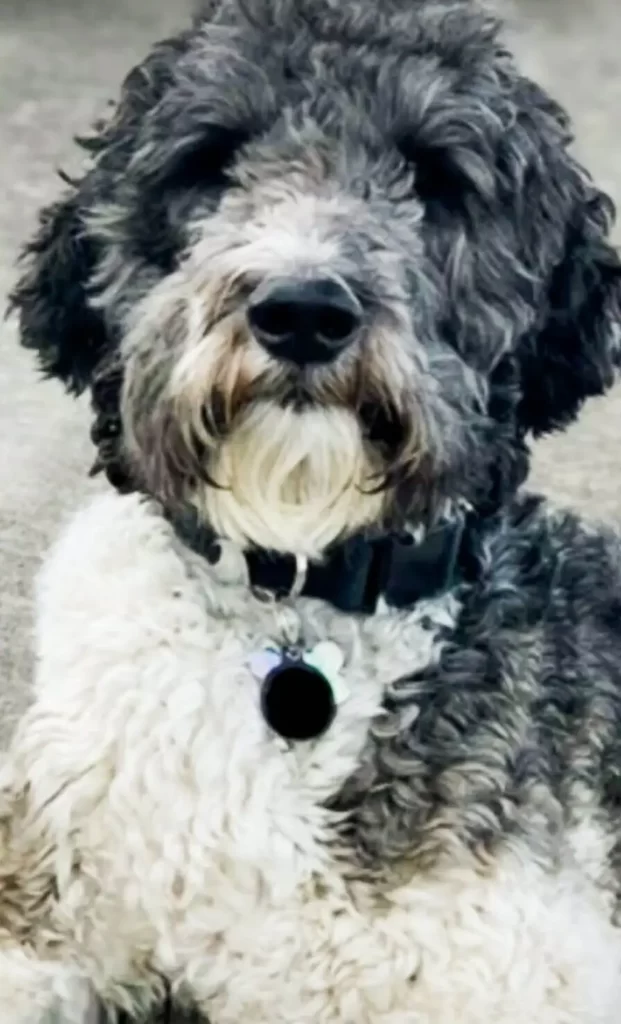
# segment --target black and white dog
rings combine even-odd
[[[0,1024],[82,1021],[92,1001],[132,1017],[155,1012],[166,993],[216,1024],[618,1024],[621,1004],[621,938],[616,915],[621,886],[621,541],[517,491],[527,474],[529,439],[571,422],[584,399],[611,386],[621,350],[621,264],[607,239],[612,206],[570,156],[568,118],[548,96],[517,71],[493,19],[463,0],[216,0],[185,34],[161,44],[127,78],[116,110],[90,141],[90,169],[43,218],[14,294],[24,342],[73,391],[92,390],[99,461],[115,488],[79,513],[49,558],[39,582],[37,694],[7,757],[0,803]]]

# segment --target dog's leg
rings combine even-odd
[[[17,785],[12,763],[7,757],[0,767],[0,1024],[96,1024],[93,1015],[95,1007],[88,985],[71,964],[57,957],[59,944],[50,927],[49,909],[54,897],[53,875],[50,869],[51,846],[45,835],[26,816],[23,788]]]
[[[32,763],[30,758],[22,759],[32,740],[24,718],[10,757],[0,764],[0,1024],[176,1024],[199,1024],[199,1019],[169,1009],[159,1012],[155,991],[129,992],[114,974],[98,973],[99,985],[109,983],[109,1001],[101,1002],[87,967],[78,963],[81,947],[63,917],[66,911],[59,889],[59,867],[62,877],[72,853],[70,844],[65,851],[59,849],[57,835],[51,830],[42,805],[33,802],[32,787],[23,781],[27,776],[25,765]],[[114,1004],[120,993],[123,998],[118,1002],[127,1007],[135,999],[134,1012],[125,1014]],[[107,942],[114,945],[114,931],[111,927]],[[147,1008],[150,1003],[154,1008],[150,1013]]]

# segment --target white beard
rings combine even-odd
[[[358,421],[349,410],[334,407],[303,410],[284,409],[269,403],[257,403],[213,455],[209,473],[217,486],[204,486],[194,494],[193,500],[201,514],[220,535],[241,545],[254,544],[267,549],[318,558],[328,545],[345,535],[349,535],[380,518],[384,502],[384,492],[378,492],[379,468],[363,438]]]

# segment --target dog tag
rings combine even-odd
[[[261,684],[260,700],[262,713],[267,723],[276,734],[289,741],[303,742],[315,739],[326,732],[334,720],[338,704],[345,698],[346,694],[340,675],[344,659],[342,653],[336,644],[327,641],[319,644],[312,650],[299,655],[285,650],[267,648],[251,656],[248,663],[251,670]]]

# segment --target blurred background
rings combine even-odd
[[[80,165],[71,137],[85,130],[115,92],[121,78],[151,42],[184,25],[192,0],[0,0],[0,304],[14,279],[14,263],[19,247],[33,229],[38,208],[61,191],[54,167],[76,170]],[[43,552],[77,502],[97,486],[86,479],[93,455],[88,440],[89,413],[84,403],[67,400],[57,383],[38,383],[31,356],[17,348],[14,324],[0,322],[0,743],[27,699],[32,647],[32,582]],[[575,119],[578,152],[599,183],[621,202],[621,0],[490,0],[507,21],[507,32],[524,68],[566,104]],[[620,387],[610,396],[587,405],[579,423],[564,435],[538,444],[531,485],[598,518],[621,520]]]

